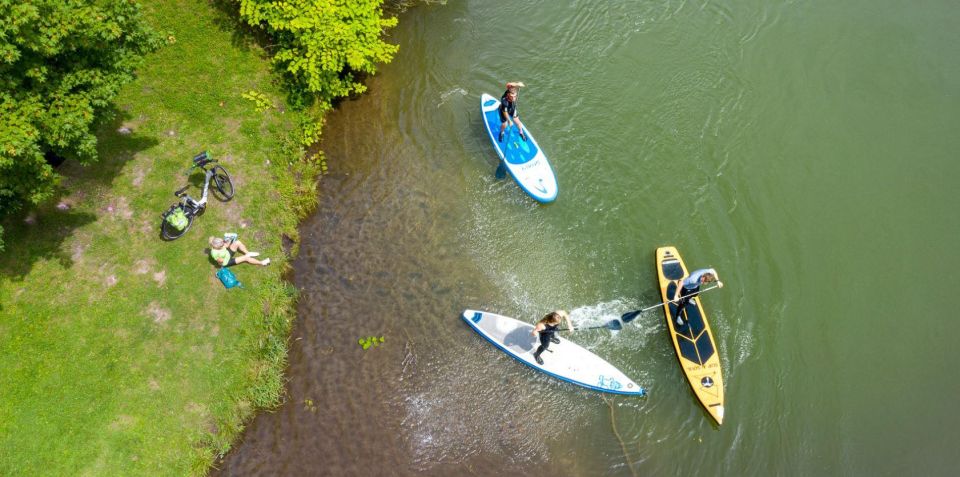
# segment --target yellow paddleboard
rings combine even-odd
[[[707,318],[699,297],[690,300],[681,312],[685,315],[685,324],[679,326],[676,321],[678,311],[675,304],[666,302],[674,298],[675,292],[688,272],[676,248],[670,246],[657,248],[656,261],[660,288],[668,329],[681,367],[693,391],[704,407],[717,423],[721,425],[724,415],[724,395],[720,359]]]

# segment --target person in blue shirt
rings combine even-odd
[[[673,299],[677,304],[677,312],[676,321],[679,326],[684,324],[682,309],[689,301],[700,293],[700,288],[702,284],[715,281],[718,287],[722,288],[723,284],[719,280],[717,272],[711,268],[706,269],[700,269],[693,272],[683,280]]]
[[[519,89],[525,86],[523,82],[508,82],[506,85],[506,90],[500,100],[499,114],[501,121],[501,125],[498,138],[499,142],[503,142],[506,128],[510,125],[515,122],[517,126],[522,140],[526,142],[526,137],[523,125],[519,118],[517,110],[517,101]]]

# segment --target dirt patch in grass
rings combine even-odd
[[[140,275],[148,273],[153,267],[153,261],[151,260],[142,259],[137,261],[134,265],[134,269],[133,270],[135,274]]]
[[[87,247],[87,244],[81,243],[76,243],[72,245],[71,256],[71,260],[75,263],[80,263],[84,255],[84,253]]]
[[[137,117],[132,119],[128,119],[121,124],[118,128],[118,132],[122,134],[128,134],[136,131],[148,118],[145,114],[141,114]],[[122,109],[127,112],[131,107],[130,105],[126,105]],[[127,130],[127,133],[120,132],[121,128]]]
[[[118,327],[114,331],[114,336],[121,342],[125,342],[131,338],[131,333],[128,329]]]
[[[141,222],[138,229],[140,233],[146,236],[153,237],[159,236],[159,225],[151,223],[152,222],[145,217]],[[157,214],[157,221],[159,224],[159,214]]]
[[[152,169],[149,164],[149,162],[139,162],[135,167],[132,174],[132,185],[137,188],[141,188],[146,177]]]
[[[77,207],[78,205],[83,203],[87,196],[86,192],[81,190],[74,190],[74,192],[62,198],[56,206],[57,210],[66,211]]]
[[[134,424],[135,420],[132,416],[120,414],[108,427],[113,431],[118,431],[130,428]]]
[[[116,267],[113,263],[101,262],[94,262],[89,265],[98,266],[96,272],[90,275],[91,279],[105,288],[110,288],[116,285],[119,281],[119,280],[115,272]],[[104,290],[92,290],[90,294],[90,299],[95,301],[103,297],[102,292]],[[84,272],[80,269],[81,276]]]
[[[113,217],[118,217],[127,220],[131,219],[133,215],[133,212],[130,206],[127,198],[123,196],[120,196],[109,202],[101,211]]]
[[[147,315],[152,316],[154,323],[162,324],[170,320],[172,316],[170,310],[162,307],[158,302],[154,301],[155,302],[151,302],[146,311]]]
[[[224,127],[224,130],[228,137],[232,136],[237,135],[242,123],[240,119],[231,117],[224,119],[223,123]]]
[[[209,413],[206,406],[194,402],[190,402],[185,405],[184,410],[189,413],[204,417],[208,416]]]
[[[166,280],[166,270],[162,270],[153,274],[153,278],[159,287],[161,287],[165,284]]]
[[[207,343],[199,346],[192,346],[191,351],[194,355],[208,362],[212,362],[214,356],[213,347],[211,343]]]
[[[232,204],[225,209],[224,214],[226,220],[225,224],[231,227],[235,227],[242,222],[241,218],[243,213],[243,208],[238,204]]]

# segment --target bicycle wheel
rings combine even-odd
[[[233,198],[235,191],[232,181],[229,175],[222,166],[217,165],[213,169],[214,173],[213,180],[215,194],[220,201],[228,201]]]
[[[179,204],[173,206],[166,212],[162,216],[161,231],[162,237],[166,240],[174,240],[185,234],[192,224],[194,218],[193,214],[189,213],[185,210],[183,211],[187,221],[185,226],[181,228],[177,227],[168,220],[168,217],[178,209],[184,210]]]

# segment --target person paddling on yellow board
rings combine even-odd
[[[537,322],[531,334],[539,337],[540,345],[533,355],[535,360],[539,365],[543,365],[544,361],[540,356],[549,346],[551,342],[559,344],[560,340],[555,335],[559,328],[561,319],[565,321],[569,330],[575,329],[570,320],[569,316],[565,310],[557,310],[548,314]]]
[[[694,297],[700,294],[700,288],[702,284],[710,282],[716,282],[718,287],[722,289],[723,285],[719,278],[717,272],[711,268],[706,269],[699,269],[693,272],[684,279],[679,287],[673,299],[677,304],[677,310],[676,323],[682,326],[684,322],[682,310],[687,303]]]
[[[504,132],[508,126],[515,122],[518,128],[520,137],[523,141],[527,141],[522,122],[519,119],[519,115],[516,108],[516,104],[518,96],[519,88],[526,86],[523,82],[506,82],[506,90],[500,100],[499,112],[501,121],[501,125],[498,138],[499,142],[504,142]]]

